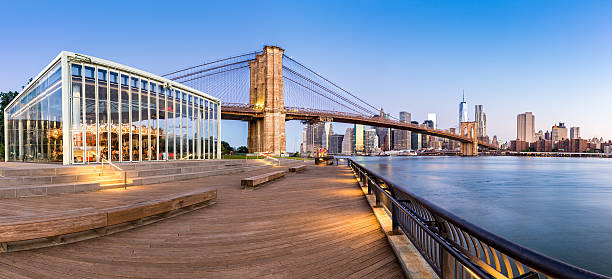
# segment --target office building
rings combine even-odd
[[[475,105],[475,121],[477,125],[477,136],[478,138],[482,138],[486,137],[486,114],[485,114],[483,109],[483,105]]]
[[[372,153],[376,152],[379,147],[378,148],[378,143],[379,141],[377,133],[375,129],[369,129],[364,131],[364,143],[365,153],[369,154]]]
[[[580,127],[571,127],[570,130],[570,139],[580,139]]]
[[[63,51],[12,100],[5,110],[5,161],[45,162],[61,162],[65,164],[81,164],[106,160],[116,162],[132,162],[170,160],[220,159],[220,100],[194,89],[168,79],[110,61],[71,52]]]
[[[568,139],[568,132],[566,126],[565,128],[565,124],[560,122],[558,125],[554,125],[552,128],[551,136],[553,144],[554,145],[566,139]]]
[[[463,92],[462,96],[462,100],[459,105],[459,120],[458,127],[460,127],[461,122],[466,122],[468,121],[468,117],[467,104],[465,101],[465,96]]]
[[[343,141],[344,135],[338,134],[333,134],[329,136],[328,153],[331,154],[340,154],[342,153]]]
[[[355,154],[355,144],[354,137],[355,131],[354,133],[354,128],[347,128],[344,135],[342,142],[342,154],[350,155]]]
[[[354,133],[353,138],[354,153],[356,154],[360,154],[364,152],[364,126],[360,124],[355,124],[353,129]]]
[[[433,129],[437,129],[437,117],[436,113],[428,113],[427,118],[427,120],[431,121],[433,123],[432,127]]]
[[[411,115],[410,113],[405,111],[401,111],[399,114],[400,123],[401,122],[410,123],[411,121]]]
[[[411,134],[411,149],[416,150],[421,149],[422,147],[422,141],[421,134],[414,132],[412,133]],[[416,121],[411,121],[411,124],[418,125],[420,124]]]
[[[535,141],[535,116],[530,112],[526,112],[517,116],[517,140],[526,142],[530,143]]]

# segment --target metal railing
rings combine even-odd
[[[104,165],[105,163],[121,173],[123,179],[123,183],[127,188],[127,172],[121,168],[110,161],[102,157],[97,153],[93,151],[89,151],[87,155],[94,155],[95,157],[100,159],[100,163],[99,176],[103,176],[104,174]],[[87,163],[89,167],[89,159]]]
[[[483,229],[430,202],[400,188],[392,182],[348,158],[348,164],[363,187],[367,187],[368,193],[375,195],[376,206],[384,206],[392,220],[393,233],[402,233],[406,235],[433,269],[443,279],[460,278],[556,278],[564,279],[611,278],[573,266],[517,244]]]

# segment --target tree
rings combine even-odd
[[[249,153],[248,148],[245,146],[241,146],[237,148],[236,152],[239,153]]]
[[[234,151],[234,148],[230,146],[229,142],[221,141],[221,148],[222,154],[229,154]]]

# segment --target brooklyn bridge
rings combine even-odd
[[[406,130],[422,134],[451,139],[460,142],[462,156],[477,156],[479,148],[488,149],[498,149],[495,145],[477,139],[476,135],[475,122],[461,122],[459,135],[448,131],[424,127],[395,119],[385,114],[381,108],[348,91],[299,62],[284,54],[284,50],[276,46],[265,46],[263,50],[217,60],[178,70],[163,76],[222,99],[222,119],[248,121],[248,136],[247,143],[249,151],[258,153],[281,154],[286,151],[285,121],[298,120],[311,123],[318,122],[336,122]]]

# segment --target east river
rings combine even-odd
[[[409,191],[442,207],[490,231],[520,244],[561,260],[608,276],[612,276],[612,159],[590,158],[543,158],[521,157],[420,157],[356,157],[358,161]]]

